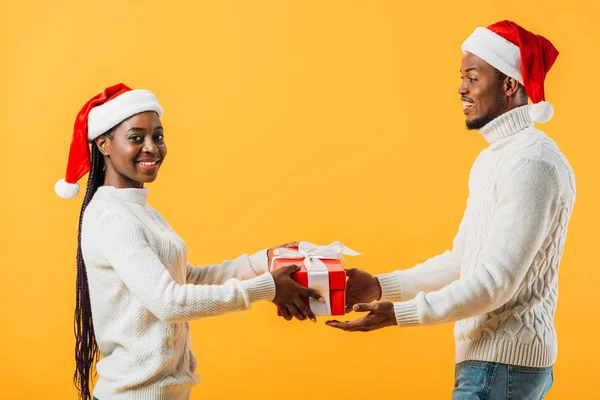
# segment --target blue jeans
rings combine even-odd
[[[553,373],[553,367],[537,368],[501,364],[481,361],[466,361],[455,365],[455,386],[452,397],[453,400],[542,400],[554,382]]]

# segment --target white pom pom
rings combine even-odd
[[[554,112],[553,108],[551,104],[545,101],[541,101],[541,102],[531,105],[529,112],[531,117],[533,121],[543,123],[549,121],[552,117]]]
[[[65,199],[72,198],[76,197],[79,192],[79,187],[78,183],[71,184],[66,182],[64,178],[56,183],[54,188],[57,195]]]

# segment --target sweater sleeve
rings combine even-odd
[[[261,275],[267,271],[267,250],[265,249],[251,255],[244,254],[233,260],[227,260],[220,264],[210,265],[195,267],[190,263],[187,263],[187,283],[194,284],[221,284],[230,279],[247,280]]]
[[[109,213],[99,221],[102,244],[107,260],[124,284],[141,303],[158,318],[166,322],[182,322],[250,308],[252,302],[260,300],[273,300],[275,293],[275,285],[271,274],[266,274],[244,281],[230,279],[222,285],[206,285],[178,284],[174,280],[157,255],[148,244],[142,226],[136,221],[117,213]]]
[[[397,321],[399,326],[431,325],[460,320],[489,312],[503,305],[513,297],[549,232],[559,201],[559,190],[552,165],[537,159],[528,159],[520,162],[506,178],[498,182],[497,190],[499,194],[495,213],[492,218],[490,229],[480,255],[478,264],[474,270],[439,290],[427,293],[422,291],[411,301],[395,303],[394,307]]]
[[[458,279],[460,275],[460,263],[453,250],[447,250],[447,251],[409,269],[403,270],[398,270],[390,273],[377,275],[376,277],[380,284],[381,288],[381,300],[394,301],[406,301],[414,298],[419,292],[423,291],[427,292],[437,290]]]
[[[445,286],[458,279],[460,275],[461,263],[464,250],[464,240],[466,233],[466,209],[459,227],[458,232],[453,241],[453,245],[452,249],[429,259],[423,263],[417,265],[409,269],[403,270],[398,270],[390,273],[377,275],[376,277],[380,284],[382,292],[381,299],[391,301],[404,301],[411,300],[421,291],[428,292],[437,290]]]

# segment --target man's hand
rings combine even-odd
[[[365,304],[355,304],[352,309],[358,312],[368,312],[370,313],[357,320],[342,322],[335,320],[325,322],[329,326],[347,331],[355,331],[366,332],[375,330],[390,326],[396,325],[397,323],[394,311],[394,307],[392,302],[375,302],[377,303]]]
[[[353,306],[358,303],[370,303],[370,302],[381,299],[381,288],[377,279],[375,278],[367,272],[357,269],[349,269],[345,271],[349,278],[346,284],[346,303],[345,312],[347,313],[351,311]]]
[[[307,304],[303,300],[301,296],[307,296],[315,299],[321,302],[325,302],[325,300],[318,292],[313,289],[307,288],[299,284],[292,279],[291,275],[301,268],[294,264],[279,268],[271,272],[275,282],[276,290],[275,296],[273,302],[279,309],[283,317],[288,321],[295,317],[300,320],[307,318],[316,323],[316,317]]]

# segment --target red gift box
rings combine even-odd
[[[345,303],[346,274],[341,259],[319,259],[326,267],[328,271],[329,285],[329,301],[331,310],[331,314],[316,314],[319,315],[344,315]],[[269,249],[269,257],[272,261],[272,270],[294,264],[300,267],[300,270],[292,274],[292,278],[299,284],[305,287],[309,287],[309,274],[304,262],[305,258],[290,258],[276,257],[273,253],[273,249]],[[303,296],[304,302],[310,306],[310,298]],[[298,248],[290,248],[285,250],[298,251]],[[278,315],[282,314],[278,310]]]

